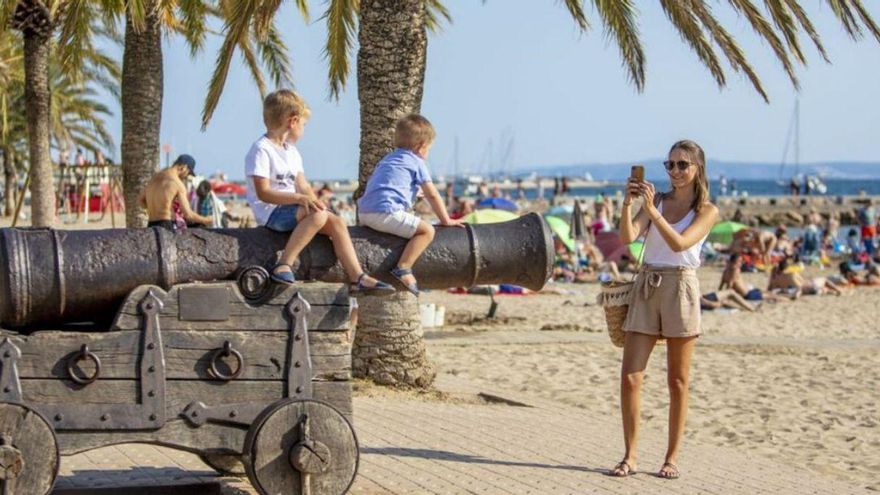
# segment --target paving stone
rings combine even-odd
[[[672,481],[657,478],[651,473],[660,466],[666,442],[660,432],[643,433],[640,473],[626,479],[609,478],[605,471],[618,460],[622,446],[617,418],[587,418],[580,409],[528,397],[510,397],[531,407],[488,404],[441,402],[414,399],[355,397],[355,423],[361,449],[360,471],[350,493],[354,495],[395,494],[537,494],[541,495],[587,493],[616,495],[649,493],[662,494],[866,494],[871,492],[857,486],[724,448],[686,442],[681,460],[682,478]],[[244,478],[220,478],[194,454],[149,445],[131,444],[103,448],[63,458],[57,488],[144,486],[220,481],[225,495],[247,495],[257,493]],[[466,384],[441,380],[437,385],[463,393],[478,393]]]

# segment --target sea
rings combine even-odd
[[[880,179],[864,180],[840,179],[825,179],[824,182],[827,187],[826,196],[880,195]],[[776,180],[753,180],[736,180],[734,190],[734,181],[728,180],[727,195],[750,196],[785,195],[789,194],[788,186],[780,186]],[[622,182],[601,186],[572,188],[569,192],[569,196],[586,197],[604,194],[614,196],[624,188]],[[537,195],[537,191],[532,180],[527,180],[523,183],[529,188],[525,191],[527,199],[534,199]],[[544,197],[549,198],[553,191],[553,180],[544,179]],[[718,180],[710,181],[710,192],[713,197],[718,196],[721,190]],[[670,187],[668,181],[657,181],[653,183],[660,190],[666,190]]]

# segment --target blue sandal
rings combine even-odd
[[[417,283],[413,283],[409,284],[403,281],[402,277],[414,274],[411,268],[405,268],[397,267],[389,272],[410,292],[415,295],[419,295],[420,291]]]
[[[389,295],[395,293],[396,289],[390,284],[377,280],[374,286],[367,286],[363,284],[363,278],[367,275],[363,271],[358,277],[356,282],[351,284],[349,290],[351,294],[380,295]]]
[[[292,272],[293,267],[288,264],[276,264],[272,269],[270,273],[270,279],[275,282],[287,285],[293,285],[296,280],[294,275]],[[280,272],[276,272],[277,268],[286,267],[290,268],[291,271]]]

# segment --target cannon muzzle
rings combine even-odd
[[[139,285],[152,284],[168,289],[178,283],[231,279],[248,266],[272,266],[289,236],[264,229],[192,229],[177,233],[155,228],[145,229],[69,230],[4,228],[0,233],[0,327],[24,329],[69,323],[109,321],[127,294]],[[459,227],[439,227],[432,243],[413,268],[421,287],[438,289],[486,284],[510,283],[536,290],[541,289],[551,273],[554,254],[550,228],[538,214],[529,214],[504,223]],[[364,271],[388,282],[397,283],[390,275],[407,241],[398,237],[354,226],[349,231]],[[328,237],[318,235],[300,255],[296,279],[314,279],[330,282],[348,282]]]

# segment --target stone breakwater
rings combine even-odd
[[[754,226],[776,226],[782,224],[790,226],[802,226],[809,213],[815,210],[825,219],[835,215],[839,220],[841,225],[858,225],[857,211],[871,201],[880,208],[880,196],[776,196],[726,197],[715,198],[715,202],[719,207],[723,219],[737,221]]]

